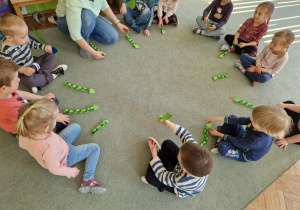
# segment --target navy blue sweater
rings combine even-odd
[[[243,134],[241,138],[231,136],[226,134],[223,136],[224,141],[227,141],[231,143],[235,146],[243,150],[243,156],[246,161],[256,161],[260,159],[269,152],[270,149],[273,141],[273,137],[272,137],[267,134],[263,132],[260,132],[254,131],[252,125],[248,127],[247,127]],[[231,124],[235,124],[246,125],[251,124],[250,118],[247,118],[243,117],[239,118],[235,116],[226,116],[224,120],[224,123]]]

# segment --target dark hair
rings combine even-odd
[[[204,148],[197,144],[189,142],[185,142],[187,143],[184,143],[180,150],[180,157],[182,166],[191,174],[198,177],[202,177],[207,175],[210,174],[213,168],[213,159],[211,154]]]
[[[10,87],[15,74],[19,69],[19,66],[12,61],[3,59],[0,58],[0,87],[7,86],[9,86]]]

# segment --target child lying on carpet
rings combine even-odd
[[[252,117],[248,118],[244,117],[239,118],[233,115],[222,117],[211,118],[207,120],[207,123],[213,123],[217,121],[222,121],[225,123],[216,130],[212,128],[209,130],[211,135],[219,137],[216,143],[211,150],[212,153],[219,153],[223,156],[235,159],[242,162],[257,161],[267,154],[271,147],[274,138],[281,139],[290,128],[291,126],[291,119],[283,109],[279,107],[271,105],[263,105],[255,108],[252,113]],[[245,131],[242,125],[248,125]]]

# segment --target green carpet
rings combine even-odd
[[[222,53],[219,49],[225,41],[193,34],[191,29],[198,24],[194,21],[208,5],[209,0],[201,1],[181,1],[177,13],[180,26],[166,26],[166,34],[162,36],[157,26],[153,25],[150,31],[152,35],[148,38],[131,30],[129,35],[142,49],[134,49],[123,34],[119,33],[119,41],[112,45],[106,45],[90,40],[108,55],[104,60],[82,59],[78,53],[78,46],[55,28],[39,31],[46,41],[58,49],[57,64],[65,63],[69,67],[65,75],[58,78],[50,85],[43,88],[38,94],[54,93],[60,101],[60,110],[90,107],[94,104],[102,105],[99,110],[85,114],[70,115],[71,123],[80,123],[82,132],[75,144],[94,142],[100,144],[101,152],[99,162],[96,170],[95,179],[100,182],[108,189],[104,195],[82,195],[78,191],[84,168],[84,162],[76,165],[81,171],[77,178],[69,179],[53,175],[43,168],[25,151],[19,148],[17,140],[2,130],[0,132],[0,172],[1,176],[0,209],[166,209],[177,209],[234,210],[243,208],[300,158],[299,145],[289,145],[287,150],[280,149],[274,144],[269,153],[258,162],[243,163],[213,154],[215,167],[203,192],[195,197],[180,199],[168,192],[160,193],[156,188],[144,184],[139,178],[145,174],[151,156],[147,143],[147,137],[151,136],[162,142],[166,139],[172,139],[180,146],[180,140],[167,128],[156,124],[155,119],[160,115],[169,112],[173,115],[172,121],[187,128],[199,143],[203,140],[203,129],[208,118],[233,114],[247,117],[251,115],[251,108],[233,102],[229,97],[237,97],[255,105],[276,104],[286,100],[292,100],[300,104],[299,85],[297,79],[300,64],[299,21],[300,6],[297,2],[285,3],[274,1],[277,7],[270,23],[268,34],[260,41],[259,52],[270,42],[273,33],[287,27],[298,32],[295,42],[289,49],[289,61],[278,75],[265,84],[261,84],[253,88],[250,81],[232,65],[240,57],[236,54],[229,54],[223,59],[216,58]],[[234,12],[226,26],[228,33],[234,33],[247,18],[252,16],[256,5],[262,1],[234,1]],[[80,86],[94,88],[99,94],[92,95],[66,87],[64,82],[70,82]],[[94,136],[90,133],[105,118],[110,122]],[[212,76],[229,73],[229,77],[213,82]],[[217,139],[210,136],[205,148],[210,149]],[[34,54],[41,53],[35,50]]]

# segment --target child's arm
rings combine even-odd
[[[203,17],[205,24],[209,23],[205,21],[206,17],[209,22],[208,16],[210,12],[215,6],[217,4],[217,0],[213,0],[215,1],[212,1],[210,5],[203,11]]]
[[[51,93],[49,93],[43,96],[38,95],[31,93],[25,91],[17,90],[18,95],[21,97],[25,98],[26,100],[33,101],[44,98],[53,99],[55,99],[55,95]]]
[[[280,148],[286,149],[287,145],[292,143],[296,143],[300,142],[300,134],[296,135],[290,137],[284,138],[276,142],[277,145],[281,147]]]
[[[227,7],[225,7],[227,10],[220,20],[216,26],[215,24],[216,29],[217,29],[225,25],[229,19],[230,16],[233,10],[233,6],[232,3],[227,3],[230,4],[225,6]]]
[[[224,122],[224,118],[226,117],[216,117],[214,118],[209,118],[206,123],[207,124],[211,124],[217,121]]]
[[[45,51],[45,49],[46,45],[41,43],[35,42],[37,41],[30,40],[29,43],[30,45],[28,46],[32,49],[39,49]]]
[[[35,69],[34,69],[30,67],[20,67],[18,71],[23,74],[27,76],[31,76],[34,72],[35,74]]]
[[[292,104],[287,104],[282,103],[275,105],[284,109],[285,108],[295,112],[300,113],[300,105]]]
[[[145,36],[149,37],[151,35],[149,30],[153,21],[154,15],[154,6],[150,8],[150,11],[151,15],[144,31]]]

